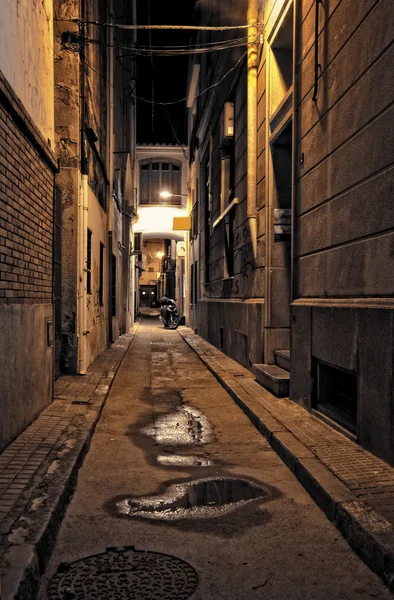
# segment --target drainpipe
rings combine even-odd
[[[86,275],[87,253],[87,237],[88,215],[88,176],[83,174],[81,178],[79,196],[79,213],[78,218],[79,228],[78,243],[79,241],[78,254],[78,283],[79,287],[78,294],[78,374],[85,375],[87,366],[86,354],[87,344],[87,296]]]
[[[257,19],[258,13],[257,0],[249,0],[247,15],[248,33],[247,74],[247,133],[248,137],[247,148],[247,214],[253,254],[253,258],[256,259],[257,253],[257,214],[256,210],[257,190],[257,45],[256,41],[257,35]]]
[[[114,176],[114,28],[108,25],[107,30],[107,81],[107,124],[107,168],[109,183],[106,196],[107,202],[107,229],[108,233],[107,248],[108,282],[107,292],[108,330],[108,344],[113,341],[111,281],[112,279],[112,253],[117,251],[117,246],[113,236],[113,200],[112,196]],[[109,0],[107,7],[107,18],[109,24],[113,23],[113,0]],[[118,297],[119,292],[117,288],[116,293],[116,297]],[[124,225],[125,219],[123,219],[122,228]],[[116,279],[118,288],[119,284],[118,279]]]

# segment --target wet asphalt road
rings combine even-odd
[[[389,592],[352,551],[264,439],[178,334],[163,329],[159,319],[144,319],[117,375],[79,476],[77,489],[64,520],[53,556],[41,589],[40,598],[144,599],[159,598],[165,599],[190,598],[202,600],[231,599],[336,599],[391,598]],[[161,566],[151,561],[129,569],[104,567],[93,576],[95,590],[87,594],[88,570],[80,572],[79,587],[61,580],[67,594],[48,596],[46,591],[48,579],[62,562],[70,562],[104,552],[108,547],[127,547],[174,556],[188,564],[163,557],[158,560],[167,571],[165,588],[160,589]],[[127,595],[121,590],[132,589],[135,595]],[[182,596],[181,590],[184,581],[188,582]]]

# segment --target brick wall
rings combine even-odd
[[[48,323],[53,320],[52,285],[52,255],[54,174],[56,170],[56,160],[48,144],[3,75],[0,70],[0,333],[0,415],[0,451],[40,413],[52,401],[53,377],[53,346],[48,335]]]
[[[19,304],[52,303],[52,248],[53,226],[53,193],[54,179],[53,172],[27,137],[21,130],[16,120],[2,104],[0,104],[0,145],[2,149],[0,157],[0,304]]]

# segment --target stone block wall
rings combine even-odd
[[[313,103],[315,34],[314,25],[316,1],[304,0],[300,5],[298,51],[298,109],[296,163],[297,195],[294,201],[295,213],[294,275],[295,295],[292,308],[292,357],[291,392],[293,399],[313,409],[315,405],[312,362],[316,359],[332,366],[355,374],[357,379],[357,439],[364,446],[394,464],[394,452],[392,396],[394,350],[392,337],[394,306],[394,224],[393,195],[394,135],[392,126],[394,98],[393,51],[394,27],[394,4],[389,0],[367,0],[357,3],[347,0],[331,0],[320,5],[318,45],[318,61],[321,65],[317,101]]]

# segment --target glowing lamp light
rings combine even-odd
[[[164,253],[162,251],[158,251],[157,254],[157,258],[160,259],[164,256]]]
[[[172,197],[173,194],[168,191],[161,191],[163,192],[159,192],[161,193],[159,194],[161,198],[167,199],[171,197]]]

